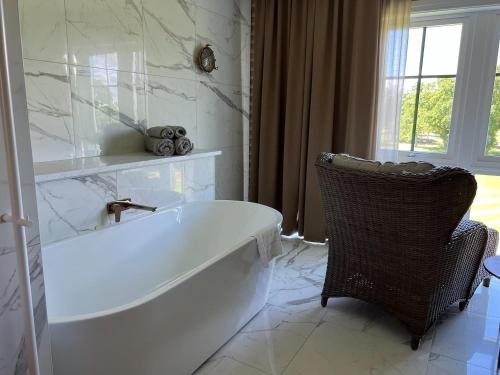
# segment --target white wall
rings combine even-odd
[[[131,152],[142,149],[142,134],[147,127],[166,124],[184,125],[197,148],[222,149],[223,155],[217,159],[216,197],[223,199],[243,199],[243,131],[248,128],[249,57],[250,39],[250,0],[106,0],[20,0],[24,60],[33,155],[36,162]],[[219,69],[210,75],[199,72],[195,63],[195,52],[206,43],[213,45]]]
[[[115,170],[89,175],[37,183],[37,196],[40,219],[40,231],[41,241],[44,245],[67,238],[81,235],[114,224],[114,217],[106,213],[106,203],[117,199],[130,198],[135,202],[164,209],[188,202],[211,200],[215,199],[214,160],[221,157],[211,155],[188,160],[176,161],[169,159],[160,164],[138,167],[129,166],[127,169]],[[134,209],[123,212],[122,221],[133,219],[151,213]]]

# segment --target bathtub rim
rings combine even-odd
[[[227,250],[213,257],[190,270],[172,279],[161,284],[146,294],[121,305],[95,312],[52,318],[48,315],[48,322],[50,325],[72,323],[106,317],[138,307],[151,301],[188,279],[196,275],[210,266],[218,262],[231,253],[253,241],[257,242],[255,237],[249,236],[234,245]],[[216,200],[205,202],[191,202],[185,204],[198,203],[221,202],[232,202],[243,203],[254,206],[258,206],[273,213],[275,217],[274,225],[278,226],[281,232],[281,227],[283,218],[280,212],[270,207],[258,203],[242,201],[226,200]],[[158,215],[170,211],[174,211],[184,206],[180,205],[174,207],[166,208],[150,215],[141,216],[127,221],[122,224],[124,224],[139,220],[145,220],[154,215]],[[101,231],[106,229],[118,227],[120,225],[114,225],[110,227],[104,227],[92,232],[84,234],[77,237],[82,238],[93,235],[97,231]],[[65,239],[50,244],[46,247],[51,247],[62,242],[76,238],[74,237]]]

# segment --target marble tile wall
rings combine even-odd
[[[135,202],[164,209],[187,202],[213,200],[216,192],[214,175],[215,159],[219,157],[210,156],[194,159],[167,163],[151,166],[90,175],[86,176],[37,183],[37,193],[38,209],[40,217],[40,237],[43,245],[64,239],[84,234],[114,224],[114,218],[106,213],[106,203],[116,199],[130,198]],[[122,222],[151,213],[132,209],[122,213]]]
[[[243,139],[248,127],[250,24],[250,0],[47,0],[42,3],[37,0],[19,0],[21,18],[23,47],[33,158],[37,162],[115,154],[138,151],[143,148],[142,134],[149,127],[165,124],[176,124],[185,126],[196,147],[223,150],[223,155],[217,159],[217,176],[216,197],[222,199],[243,199]],[[215,52],[219,69],[210,75],[200,72],[195,63],[196,52],[206,44],[211,44]]]
[[[41,375],[52,375],[52,370],[46,308],[40,240],[35,195],[35,185],[33,173],[33,165],[26,108],[25,83],[22,70],[23,58],[20,47],[18,15],[18,8],[16,2],[3,2],[3,11],[6,23],[5,35],[9,53],[8,62],[12,87],[13,113],[16,129],[16,143],[18,154],[24,213],[33,223],[26,231],[32,299],[35,321],[36,335]],[[12,224],[0,224],[0,375],[27,375],[27,358],[24,345],[24,326],[16,257],[16,249]],[[8,181],[5,148],[2,125],[0,121],[0,214],[11,212],[10,187]],[[59,116],[54,116],[61,131],[55,136],[62,139],[70,139],[70,122],[62,112]],[[48,113],[57,113],[51,108],[45,108],[34,102],[33,114],[37,121]],[[57,70],[47,70],[48,75],[60,76],[64,74]],[[55,100],[59,104],[64,98],[56,95]],[[50,25],[57,30],[57,25]],[[42,81],[48,78],[40,77]]]

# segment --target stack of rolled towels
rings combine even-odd
[[[194,146],[190,139],[186,137],[187,133],[184,127],[180,126],[158,126],[147,129],[145,137],[145,146],[146,150],[151,152],[158,156],[163,156],[184,155],[192,151]]]

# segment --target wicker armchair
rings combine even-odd
[[[425,173],[384,173],[339,167],[332,164],[334,154],[322,153],[316,163],[326,222],[326,232],[329,243],[329,256],[321,303],[325,307],[329,297],[348,296],[378,304],[405,324],[412,334],[411,347],[416,350],[424,334],[448,306],[458,301],[460,310],[465,309],[476,288],[487,275],[482,263],[484,258],[495,254],[499,234],[479,222],[461,220],[473,201],[477,187],[475,179],[471,174],[460,168],[436,167]],[[489,285],[488,277],[484,282],[485,287]]]

